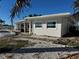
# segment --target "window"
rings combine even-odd
[[[42,23],[40,22],[36,23],[35,24],[36,29],[38,26],[39,28],[42,27]]]
[[[47,22],[47,28],[56,28],[56,22]]]

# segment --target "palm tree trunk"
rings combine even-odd
[[[13,19],[11,19],[11,24],[13,27]]]
[[[11,29],[13,32],[13,27],[14,27],[13,23],[13,19],[11,17]]]

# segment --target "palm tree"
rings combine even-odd
[[[79,16],[79,0],[75,0],[73,5],[74,11],[73,17],[74,16],[77,20]]]
[[[78,25],[79,21],[79,0],[75,0],[73,6],[74,12],[73,16],[75,19],[76,23],[75,24],[78,31],[79,23]]]
[[[31,0],[16,0],[16,2],[12,9],[11,10],[11,16],[10,14],[11,18],[11,24],[13,27],[13,21],[14,17],[20,13],[23,9],[25,7],[31,6],[30,5]]]

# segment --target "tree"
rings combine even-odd
[[[23,9],[25,7],[31,6],[30,5],[31,0],[16,0],[16,2],[12,9],[11,10],[11,16],[10,14],[11,18],[11,24],[13,27],[13,20],[16,15],[20,15],[19,14]]]
[[[31,14],[28,15],[29,17],[33,17],[33,15]]]
[[[79,24],[79,0],[75,0],[73,6],[74,11],[73,16],[74,17],[76,22],[75,23],[77,30],[79,30],[78,28],[79,26],[78,22]]]
[[[72,15],[77,19],[75,20],[79,19],[79,0],[75,0],[73,6],[74,10],[74,14]]]
[[[6,22],[1,19],[0,20],[0,23],[3,23]]]

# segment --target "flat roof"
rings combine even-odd
[[[68,12],[66,13],[61,13],[55,14],[45,15],[32,17],[27,17],[23,19],[31,19],[40,18],[51,17],[61,16],[65,16],[72,15]]]
[[[62,16],[67,16],[72,15],[68,12],[64,13],[60,13],[47,15],[37,16],[33,17],[35,16],[31,17],[26,17],[22,20],[17,21],[17,23],[26,21],[27,18],[27,20],[32,19],[40,18],[51,17]]]
[[[22,20],[18,20],[17,23],[26,21],[24,19]]]

